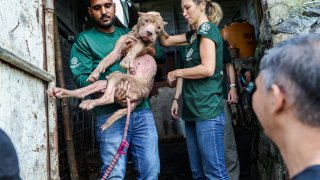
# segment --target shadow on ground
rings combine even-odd
[[[184,140],[176,142],[160,142],[159,145],[160,160],[161,166],[161,170],[159,180],[192,180],[192,176],[190,170],[186,144]],[[88,166],[89,180],[96,180],[99,178],[100,160],[97,152],[96,155],[92,156],[87,160]],[[135,174],[132,163],[127,163],[127,170],[125,180],[135,180]],[[246,174],[249,172],[242,172],[239,180],[251,180],[250,174]],[[244,151],[241,151],[239,156],[240,160],[242,159],[246,159]],[[239,163],[246,167],[248,165],[245,163]],[[247,170],[247,168],[243,166],[243,170]],[[243,142],[241,139],[240,143]]]
[[[185,141],[183,140],[177,142],[173,142],[159,143],[159,149],[161,168],[160,172],[159,180],[192,180],[189,165],[187,150]],[[98,153],[94,153],[96,154],[87,160],[88,166],[89,180],[95,180],[99,178],[100,161]],[[125,180],[135,180],[135,174],[134,169],[132,163],[127,163],[127,170]]]

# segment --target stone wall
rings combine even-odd
[[[273,46],[280,42],[293,36],[297,34],[315,32],[320,33],[320,1],[304,0],[263,0],[264,18],[262,24],[260,27],[260,42],[264,43],[268,42],[269,45]]]
[[[261,22],[260,31],[259,43],[257,47],[257,59],[260,59],[266,51],[282,41],[292,37],[298,34],[315,32],[320,33],[320,1],[304,0],[261,0],[264,13],[263,21]],[[256,134],[252,150],[254,155],[251,159],[255,162],[252,166],[252,173],[257,179],[266,180],[277,180],[288,179],[288,174],[280,154],[277,148],[266,136],[263,132],[260,127],[256,127]]]

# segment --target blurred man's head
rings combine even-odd
[[[260,65],[260,73],[256,80],[257,89],[253,96],[253,107],[256,114],[267,135],[272,136],[273,132],[277,130],[277,119],[282,115],[291,115],[297,119],[302,124],[307,126],[320,128],[320,34],[311,34],[307,35],[298,36],[282,43],[269,51],[263,58]]]
[[[99,28],[103,29],[103,30],[111,28],[113,26],[115,19],[115,10],[116,6],[113,0],[90,0],[90,5],[88,8],[89,15],[91,16],[94,21],[94,22],[98,29]]]

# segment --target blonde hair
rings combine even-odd
[[[209,21],[217,25],[219,24],[223,16],[223,14],[221,6],[217,3],[213,1],[209,0],[193,0],[195,3],[199,5],[201,1],[202,2],[205,2],[206,6],[205,8],[205,12],[207,16]]]

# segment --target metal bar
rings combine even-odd
[[[49,171],[48,174],[50,180],[60,180],[59,169],[59,162],[58,153],[59,155],[58,146],[58,126],[57,121],[56,100],[52,99],[48,97],[47,101],[48,101],[47,109],[48,113],[47,121],[48,141],[48,167]],[[53,20],[54,12],[54,7],[53,0],[45,0],[44,18],[45,44],[45,54],[47,69],[49,73],[55,76],[55,61],[54,40],[54,30],[53,26],[54,24]],[[56,85],[56,81],[52,81],[48,83],[48,88],[52,88]]]
[[[54,81],[55,77],[46,71],[39,68],[25,60],[6,50],[0,47],[0,59],[20,69],[37,77],[47,82],[49,82]]]
[[[45,0],[45,10],[47,11],[54,12],[54,0]]]

